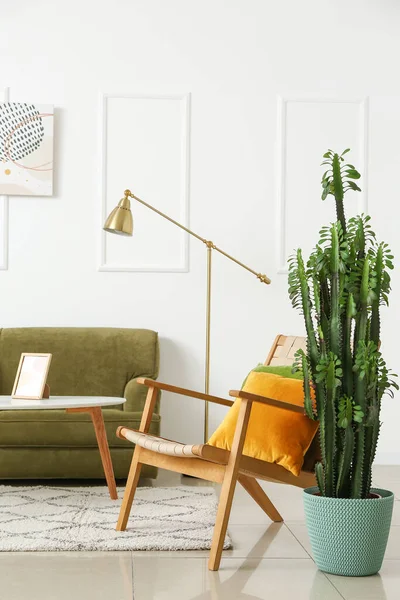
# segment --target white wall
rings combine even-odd
[[[161,378],[182,386],[203,387],[205,250],[201,242],[190,240],[190,272],[99,272],[102,205],[100,94],[159,96],[190,94],[190,226],[257,270],[268,273],[273,282],[269,288],[219,255],[214,256],[212,354],[212,393],[222,394],[239,385],[249,369],[264,358],[276,333],[302,333],[302,322],[288,304],[286,275],[279,272],[284,255],[299,243],[309,248],[321,223],[333,218],[333,203],[319,200],[320,157],[327,146],[340,150],[351,145],[354,161],[363,171],[363,196],[347,198],[349,209],[369,207],[377,231],[400,257],[397,173],[400,161],[400,86],[398,74],[400,7],[396,0],[305,0],[201,0],[115,0],[111,2],[83,1],[15,0],[2,10],[0,25],[1,87],[10,87],[10,100],[52,103],[56,106],[55,193],[53,198],[11,197],[9,207],[9,269],[1,272],[1,326],[45,325],[149,327],[161,335]],[[167,119],[158,131],[161,147],[175,147],[165,158],[171,166],[171,181],[157,154],[153,179],[140,190],[145,199],[184,218],[185,197],[167,194],[186,167],[176,148],[183,131]],[[202,440],[202,403],[164,396],[163,407],[163,434],[185,440]],[[119,145],[125,158],[123,171],[113,171],[111,206],[116,200],[114,189],[134,188],[144,166],[138,167],[146,130],[136,138],[122,129],[110,131],[108,157],[114,157]],[[150,221],[151,216],[135,207],[137,229],[156,227],[160,264],[179,262],[180,233],[167,223]],[[386,399],[383,415],[385,423],[379,449],[381,461],[400,461],[398,434],[400,407],[397,400]],[[399,268],[393,279],[391,318],[383,317],[383,349],[390,365],[399,372],[398,338]],[[115,239],[108,260],[140,267],[147,261],[143,246],[132,240],[131,248]],[[211,408],[211,427],[220,421],[223,411]]]

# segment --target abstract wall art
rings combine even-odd
[[[0,104],[0,195],[28,195],[51,196],[53,184],[53,124],[54,106],[22,103],[5,102]]]

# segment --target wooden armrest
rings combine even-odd
[[[247,399],[253,402],[258,402],[286,410],[298,413],[305,414],[304,408],[301,406],[295,405],[287,402],[274,399],[258,395],[243,391],[231,390],[229,394],[234,397]]]
[[[233,402],[229,400],[214,396],[203,393],[174,386],[149,379],[145,378],[138,378],[137,383],[147,386],[151,388],[155,388],[166,391],[182,395],[199,399],[218,404],[226,406],[232,406]]]

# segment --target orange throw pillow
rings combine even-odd
[[[272,463],[278,464],[290,471],[297,477],[300,473],[305,455],[318,429],[318,423],[301,414],[255,402],[253,403],[243,453],[248,456]],[[304,399],[303,381],[286,378],[274,374],[251,371],[242,390],[247,392],[287,402],[302,407]],[[223,421],[211,437],[207,444],[224,449],[231,450],[232,443],[239,410],[240,399],[236,399]]]

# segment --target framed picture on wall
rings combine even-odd
[[[22,353],[19,364],[12,392],[12,398],[19,399],[42,399],[44,396],[48,390],[47,382],[47,378],[51,362],[52,354],[28,353]]]
[[[18,195],[51,196],[53,191],[53,134],[54,106],[46,105],[11,102],[0,103],[0,195]]]

